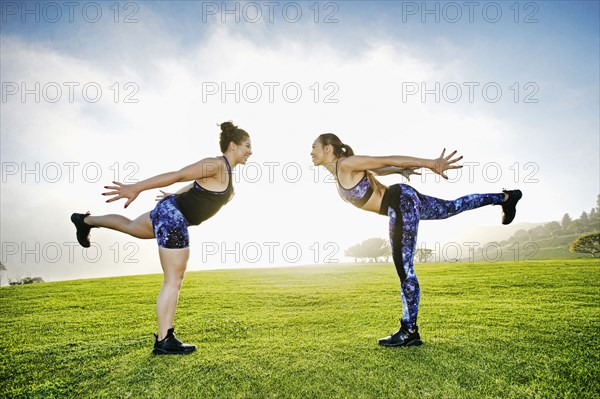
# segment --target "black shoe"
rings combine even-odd
[[[382,346],[390,347],[407,346],[415,346],[423,344],[418,333],[418,328],[416,327],[414,332],[410,332],[404,324],[402,324],[400,329],[395,333],[390,336],[383,338],[378,340],[378,344]]]
[[[507,225],[511,223],[514,219],[516,214],[516,205],[518,201],[522,198],[522,192],[519,190],[512,190],[508,191],[503,189],[503,193],[507,194],[508,198],[501,204],[503,212],[502,220],[502,224]]]
[[[75,224],[76,230],[76,236],[79,243],[82,247],[89,248],[91,244],[90,243],[90,231],[93,226],[88,225],[84,223],[84,218],[90,214],[88,211],[86,214],[76,213],[71,214],[71,221]]]
[[[174,328],[171,328],[164,339],[160,341],[156,338],[159,337],[155,334],[156,339],[153,351],[153,354],[159,355],[164,354],[187,354],[191,353],[196,350],[196,346],[184,343],[175,337]]]

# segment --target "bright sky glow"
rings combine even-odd
[[[161,272],[154,240],[142,241],[105,229],[93,231],[94,248],[84,251],[77,245],[69,215],[73,212],[120,213],[133,218],[153,208],[155,192],[145,192],[125,211],[120,203],[104,204],[103,186],[113,180],[130,182],[182,167],[205,157],[219,155],[217,123],[230,119],[251,134],[254,154],[247,165],[236,169],[235,198],[212,219],[190,230],[193,250],[188,270],[223,267],[283,266],[344,260],[344,249],[369,237],[387,237],[387,218],[354,209],[339,198],[324,169],[312,167],[309,154],[313,140],[322,132],[335,132],[359,154],[437,157],[444,147],[464,155],[464,169],[450,173],[450,182],[438,181],[430,173],[409,182],[425,194],[451,199],[465,194],[519,187],[525,192],[515,223],[558,221],[566,211],[575,217],[593,207],[600,189],[599,120],[599,3],[595,1],[515,2],[158,2],[2,2],[0,42],[2,188],[0,197],[2,260],[12,277],[41,276],[47,280]],[[496,225],[504,239],[513,231],[500,226],[500,208],[487,207],[444,221],[422,223],[418,240],[433,248],[436,243],[472,241],[476,229]],[[397,176],[381,179],[387,184],[406,181]]]

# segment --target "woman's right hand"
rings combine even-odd
[[[140,192],[136,184],[124,184],[114,181],[115,186],[104,186],[105,189],[114,190],[102,193],[102,195],[109,196],[114,196],[106,201],[108,203],[124,198],[127,200],[123,208],[127,208],[131,202],[132,202],[136,199]]]
[[[457,169],[462,168],[462,165],[456,165],[455,163],[459,161],[463,158],[462,156],[456,157],[458,158],[451,159],[458,151],[454,151],[446,157],[445,154],[446,149],[444,149],[441,155],[436,159],[432,161],[432,165],[428,168],[435,173],[441,175],[444,179],[448,179],[448,177],[445,173],[446,170],[453,169]]]

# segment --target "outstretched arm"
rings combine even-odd
[[[175,183],[211,177],[217,175],[221,161],[215,158],[208,158],[187,166],[177,171],[169,172],[152,177],[133,184],[124,184],[113,181],[114,186],[105,186],[105,188],[112,191],[105,192],[101,195],[114,196],[105,202],[112,202],[123,198],[128,199],[123,207],[127,208],[131,202],[133,202],[141,192],[152,189],[165,187]]]
[[[394,167],[404,169],[408,169],[427,168],[447,179],[446,170],[462,168],[461,164],[456,166],[456,162],[460,161],[463,157],[451,158],[456,154],[456,150],[446,156],[444,149],[441,155],[435,159],[428,159],[406,156],[380,156],[376,157],[368,156],[352,156],[347,158],[340,165],[340,167],[351,171],[377,170],[383,168]]]
[[[414,174],[415,175],[420,175],[422,173],[414,171],[418,168],[401,168],[393,166],[388,166],[390,167],[385,167],[372,170],[375,174],[380,176],[384,176],[392,174],[400,174],[410,181],[410,176]]]

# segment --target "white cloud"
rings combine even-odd
[[[162,38],[157,50],[142,45],[145,62],[116,61],[111,55],[98,54],[99,63],[16,37],[2,36],[2,82],[78,82],[80,87],[92,81],[102,88],[102,99],[95,104],[85,100],[78,89],[73,103],[63,99],[57,103],[10,100],[2,104],[2,165],[40,162],[40,173],[52,162],[62,165],[63,179],[54,184],[32,182],[32,174],[7,175],[2,188],[2,242],[72,242],[74,238],[68,216],[71,212],[90,210],[95,214],[122,212],[121,206],[101,202],[102,185],[131,171],[138,180],[218,154],[218,122],[231,119],[251,134],[254,148],[253,162],[260,166],[261,178],[253,181],[253,166],[238,169],[237,196],[216,217],[191,231],[193,252],[190,267],[221,266],[221,253],[203,259],[200,249],[223,243],[228,250],[238,244],[250,252],[256,242],[266,254],[255,265],[284,264],[287,256],[275,248],[275,260],[268,262],[266,242],[279,242],[279,247],[296,242],[304,252],[298,263],[311,263],[326,252],[325,244],[336,241],[339,259],[347,246],[373,236],[387,236],[387,219],[355,209],[338,198],[333,185],[322,183],[325,171],[319,170],[318,185],[308,156],[313,139],[322,132],[334,131],[358,153],[375,155],[394,154],[436,157],[443,147],[459,150],[466,162],[479,163],[469,176],[465,168],[459,181],[434,183],[432,176],[411,183],[424,193],[449,199],[473,192],[488,192],[515,185],[512,167],[517,161],[523,177],[525,162],[538,162],[540,182],[526,186],[527,195],[519,214],[524,220],[541,221],[549,214],[562,214],[570,197],[564,194],[549,212],[539,208],[539,201],[553,196],[557,182],[543,148],[550,143],[515,151],[515,146],[528,142],[516,119],[507,113],[501,117],[486,103],[421,102],[418,95],[403,102],[403,82],[463,82],[469,79],[462,70],[467,62],[459,50],[451,62],[441,65],[396,38],[372,39],[350,58],[330,40],[306,41],[298,35],[276,37],[268,43],[262,42],[260,28],[250,37],[221,23],[206,31],[201,40],[182,50],[170,35],[154,34]],[[422,227],[421,240],[448,240],[463,227],[498,224],[499,208],[477,211]],[[128,264],[105,255],[89,276],[159,271],[152,241],[139,242],[138,264]],[[19,261],[18,255],[3,263],[27,270],[36,270],[52,279],[88,275],[71,264]],[[109,255],[111,246],[136,240],[104,229],[94,231],[94,238]],[[124,214],[132,218],[154,207],[154,193],[144,193]],[[496,181],[481,170],[492,161],[500,166],[504,174]],[[80,171],[92,162],[98,165],[103,177],[97,182]],[[73,181],[67,180],[65,162],[79,162]],[[29,229],[32,220],[47,220],[52,221]],[[130,40],[114,51],[122,52],[132,47]],[[456,44],[438,43],[452,53]],[[210,87],[219,91],[211,96],[202,90]],[[297,102],[293,102],[298,87],[303,91]],[[124,103],[127,94],[138,103]],[[299,167],[303,177],[293,183]],[[577,194],[582,188],[574,183],[572,190]],[[227,255],[225,264],[232,265],[232,255]],[[583,202],[592,204],[595,193]],[[388,185],[401,179],[386,178]],[[598,177],[598,171],[591,170],[590,177]],[[326,95],[337,103],[325,103]],[[119,102],[113,98],[118,86]],[[229,90],[222,101],[222,88]],[[139,26],[136,35],[148,28]],[[515,154],[529,154],[527,160]]]

